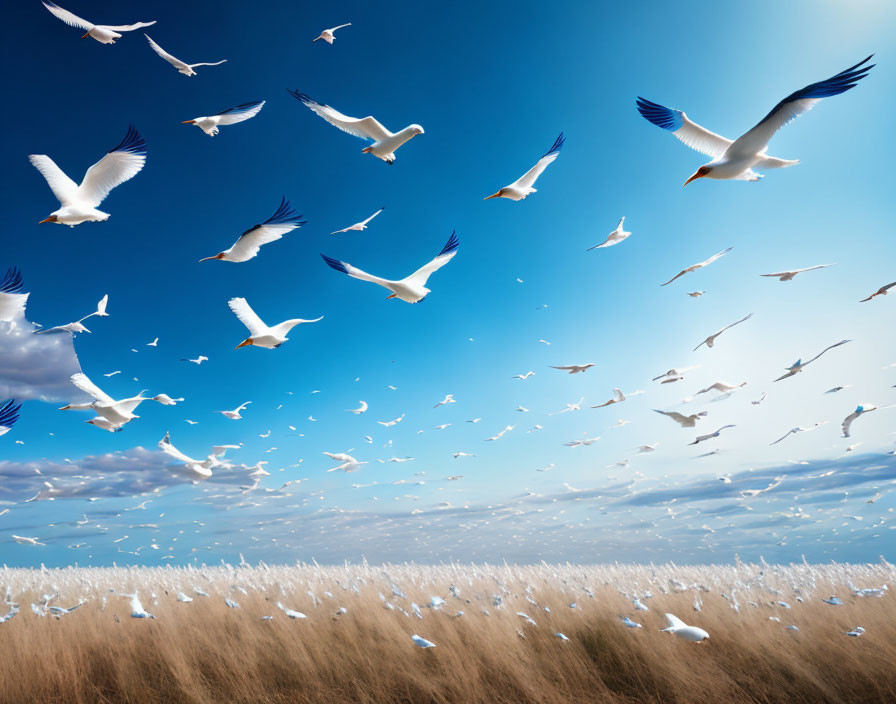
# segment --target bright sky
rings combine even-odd
[[[58,334],[24,342],[0,332],[0,403],[13,391],[25,403],[16,426],[0,442],[0,543],[7,564],[149,564],[226,559],[305,560],[721,560],[734,558],[871,560],[891,549],[896,407],[857,419],[850,439],[841,438],[840,422],[860,404],[896,404],[896,304],[893,295],[857,302],[896,278],[891,162],[896,9],[890,3],[762,2],[722,9],[714,2],[634,4],[548,3],[396,4],[379,13],[367,3],[121,3],[72,0],[62,6],[97,23],[159,22],[146,30],[167,51],[189,62],[228,60],[186,78],[155,55],[138,30],[104,46],[57,20],[37,1],[17,5],[13,31],[0,46],[10,101],[0,142],[7,178],[1,270],[17,265],[25,276],[28,320],[49,327],[80,319],[109,293],[109,318],[91,318],[73,344]],[[849,67],[873,52],[877,66],[853,91],[828,99],[776,135],[768,152],[801,163],[755,182],[699,180],[682,190],[683,181],[707,160],[640,117],[633,102],[638,95],[674,108],[714,131],[736,139],[785,95]],[[102,202],[110,220],[75,227],[37,223],[59,206],[26,155],[47,154],[75,180],[123,137],[130,123],[147,139],[147,167]],[[392,167],[360,151],[366,143],[333,128],[288,95],[294,88],[351,116],[374,115],[393,131],[418,122],[426,132],[402,146]],[[57,409],[85,399],[66,379],[78,367],[116,399],[147,390],[187,399],[173,408],[145,402],[120,433],[85,425],[90,414]],[[386,299],[387,291],[328,269],[319,252],[393,279],[406,275],[435,256],[455,229],[461,242],[456,258],[430,278],[431,294],[419,306]],[[203,262],[273,213],[283,195],[309,222],[244,263]],[[322,322],[295,328],[281,349],[234,348],[247,334],[226,305],[242,295],[266,321],[325,316]],[[167,430],[179,450],[201,459],[217,444],[243,444],[227,457],[235,464],[198,487],[156,446]],[[563,130],[568,142],[526,201],[482,200],[529,169]],[[183,121],[253,100],[267,101],[259,116],[209,137]],[[786,366],[849,338],[792,379],[774,383]],[[356,473],[335,472],[324,452],[348,452],[366,463]],[[613,248],[584,251],[603,240],[624,214],[631,237]],[[651,409],[709,414],[693,429],[683,429]],[[660,288],[675,273],[730,246],[733,250],[712,265]],[[747,385],[725,400],[696,392],[718,381]],[[691,350],[706,336],[750,313],[754,317],[722,335],[712,349]],[[784,283],[762,273],[837,263]],[[670,368],[698,365],[683,381],[665,385],[650,380]],[[261,459],[272,474],[248,492],[247,469]],[[384,207],[365,232],[330,235]],[[324,29],[346,22],[333,45],[310,41]],[[646,392],[604,409],[613,389]],[[585,374],[567,375],[549,366],[593,362]],[[687,444],[727,423],[737,426],[696,447]],[[238,422],[214,413],[252,401]],[[768,446],[791,428],[827,424]],[[45,546],[17,545],[10,535],[38,537]],[[562,443],[599,436],[590,447],[565,447]],[[581,410],[551,415],[584,397]],[[654,453],[636,454],[639,445],[659,443]],[[179,360],[207,355],[201,367]],[[433,409],[447,393],[458,402]],[[406,414],[398,426],[377,424]]]

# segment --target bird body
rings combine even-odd
[[[295,213],[289,202],[283,197],[279,206],[275,213],[265,221],[245,231],[231,247],[211,257],[206,257],[198,261],[217,260],[238,263],[247,261],[255,257],[263,245],[279,240],[286,234],[306,224],[301,215]]]
[[[865,298],[860,300],[860,302],[866,302],[878,296],[882,296],[887,295],[889,289],[896,287],[896,282],[894,282],[883,286],[875,292],[869,296]]]
[[[96,25],[64,9],[52,2],[45,0],[42,4],[51,13],[66,24],[85,30],[85,34],[81,38],[90,37],[103,44],[114,44],[116,40],[122,37],[121,32],[126,32],[154,25],[157,21],[139,22],[128,25]]]
[[[624,230],[623,227],[625,217],[622,217],[619,222],[616,229],[608,235],[605,241],[588,249],[585,251],[590,251],[596,248],[604,248],[616,245],[628,238],[632,233]]]
[[[714,438],[719,437],[721,433],[724,429],[736,427],[735,425],[730,424],[721,427],[717,430],[715,432],[699,436],[692,442],[688,445],[696,445],[704,441]]]
[[[153,50],[162,58],[170,64],[180,73],[186,76],[191,77],[196,75],[195,68],[202,66],[216,66],[226,62],[226,59],[215,62],[204,62],[188,64],[180,60],[168,53],[155,42],[148,35],[144,34]]]
[[[657,412],[670,418],[676,422],[682,427],[688,428],[695,427],[697,421],[701,418],[709,414],[705,411],[704,411],[686,416],[678,412],[671,412],[653,409]]]
[[[663,632],[670,632],[683,639],[693,642],[701,642],[706,639],[709,639],[709,634],[704,630],[693,626],[689,626],[671,613],[665,614],[669,627],[660,630]]]
[[[679,278],[698,269],[705,267],[711,264],[722,257],[733,249],[733,247],[729,247],[724,250],[715,254],[706,260],[699,262],[684,269],[669,280],[660,286],[666,286]]]
[[[844,339],[827,347],[814,357],[804,363],[799,359],[789,367],[787,368],[787,373],[774,380],[776,382],[793,376],[802,371],[807,365],[816,360],[833,348],[843,345],[852,341],[848,339]]]
[[[533,185],[546,168],[550,164],[556,159],[565,142],[565,138],[562,131],[548,152],[544,154],[534,166],[515,182],[502,188],[497,192],[483,199],[504,198],[516,201],[525,199],[529,194],[537,192]]]
[[[705,345],[711,349],[714,345],[716,338],[730,328],[733,327],[750,319],[753,315],[752,313],[739,320],[724,327],[716,333],[713,334],[708,337],[696,347],[695,346],[694,351]]]
[[[217,411],[226,417],[230,419],[237,420],[242,418],[241,413],[246,407],[247,405],[251,404],[251,400],[250,402],[245,402],[233,410]]]
[[[364,220],[354,224],[346,228],[332,232],[331,235],[343,233],[350,231],[362,231],[367,229],[367,225],[385,209],[382,206],[380,209]]]
[[[203,116],[183,121],[182,124],[192,124],[200,128],[203,132],[212,137],[216,136],[219,132],[219,126],[235,124],[249,119],[257,115],[264,105],[266,101],[256,101],[238,105],[211,116]]]
[[[238,345],[236,349],[246,346],[255,346],[270,349],[278,348],[289,338],[285,337],[293,327],[305,323],[313,323],[322,320],[323,316],[313,320],[297,319],[290,319],[273,326],[266,325],[248,304],[245,298],[233,298],[227,304],[241,322],[246,326],[250,333],[249,337]]]
[[[160,450],[169,456],[183,463],[195,476],[197,480],[207,479],[212,476],[212,468],[222,464],[215,455],[209,455],[207,459],[202,461],[194,459],[186,455],[176,448],[171,442],[170,437],[170,433],[166,431],[166,435],[159,441],[158,446]],[[222,449],[220,454],[224,454]]]
[[[779,281],[791,281],[800,273],[806,272],[828,267],[835,265],[833,264],[827,264],[823,265],[817,265],[800,269],[790,270],[766,274],[762,274],[763,277],[769,277],[778,278]]]
[[[583,373],[596,364],[592,363],[585,363],[587,364],[576,365],[554,366],[552,364],[552,368],[560,370],[566,371],[570,374]]]
[[[124,424],[139,417],[133,413],[143,401],[156,400],[143,396],[143,391],[136,396],[119,400],[114,399],[100,389],[82,371],[72,375],[70,379],[75,387],[92,397],[93,401],[89,403],[71,404],[64,406],[59,410],[92,410],[96,412],[98,417],[87,422],[103,429],[112,431],[120,429]],[[158,401],[164,405],[172,405],[163,401]],[[171,400],[167,395],[163,395],[167,399]]]
[[[347,23],[323,30],[319,36],[315,38],[312,42],[323,40],[327,43],[332,45],[335,38],[335,31],[339,30],[339,29],[351,26],[351,23]]]

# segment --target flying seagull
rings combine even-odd
[[[777,278],[781,281],[790,281],[794,279],[796,275],[805,272],[834,266],[836,264],[827,264],[823,265],[817,265],[800,269],[790,270],[766,274],[761,274],[762,277],[772,277]]]
[[[146,143],[133,126],[130,126],[124,139],[99,161],[87,170],[80,185],[76,184],[61,170],[49,156],[32,154],[27,158],[44,177],[55,197],[59,200],[61,207],[39,223],[51,222],[73,227],[86,221],[99,222],[107,220],[110,215],[97,209],[113,188],[132,178],[143,169],[146,161]]]
[[[515,182],[502,188],[497,192],[483,199],[504,198],[516,201],[520,201],[538,190],[533,187],[536,181],[546,168],[550,164],[556,159],[565,142],[565,138],[562,131],[550,149],[534,166]]]
[[[856,406],[856,410],[846,417],[843,421],[841,427],[845,438],[851,437],[850,430],[852,423],[858,418],[863,415],[873,411],[896,406],[896,404],[891,404],[882,407],[878,407],[868,404],[865,404]]]
[[[596,248],[604,248],[616,245],[628,238],[632,233],[624,230],[623,227],[625,217],[622,217],[619,222],[615,230],[608,235],[604,242],[589,248],[585,251],[590,251]]]
[[[709,414],[705,411],[686,416],[682,413],[673,411],[671,412],[654,409],[657,412],[670,418],[676,422],[682,427],[688,428],[695,427],[696,423],[700,418],[704,417]]]
[[[870,56],[857,64],[826,80],[811,84],[789,95],[780,102],[753,128],[736,140],[732,141],[710,131],[691,121],[684,112],[668,108],[640,97],[636,100],[639,112],[648,121],[672,133],[687,146],[711,157],[712,161],[700,167],[684,184],[703,177],[757,181],[762,175],[754,171],[791,166],[799,162],[767,156],[766,150],[769,141],[780,128],[812,108],[819,100],[842,93],[854,87],[874,67],[864,65],[870,60]]]
[[[734,247],[729,247],[724,250],[703,261],[690,266],[682,270],[668,281],[660,285],[665,286],[686,274],[695,271],[708,265],[714,262],[732,250]]]
[[[423,300],[431,291],[426,286],[429,276],[449,262],[455,255],[459,246],[459,242],[454,231],[440,252],[434,259],[410,275],[400,280],[389,280],[369,274],[357,268],[346,262],[337,260],[322,254],[324,261],[332,268],[354,278],[380,285],[392,292],[386,299],[396,298],[409,303],[417,303]]]
[[[208,260],[219,260],[237,263],[247,261],[257,255],[261,246],[279,240],[286,234],[304,225],[307,221],[302,220],[302,215],[296,214],[287,200],[283,197],[280,205],[273,215],[263,222],[245,231],[231,247],[213,256],[200,259],[200,262]]]
[[[795,427],[791,429],[781,437],[769,444],[770,446],[778,444],[791,435],[803,432],[809,432],[813,431],[827,423],[826,421],[816,423],[810,427]]]
[[[790,377],[795,375],[803,370],[805,366],[816,360],[829,350],[852,341],[848,339],[844,339],[837,343],[830,345],[814,357],[804,363],[799,359],[789,367],[787,367],[787,373],[774,380],[776,382]]]
[[[229,307],[241,322],[246,326],[250,333],[249,337],[238,345],[236,349],[246,346],[255,346],[270,349],[278,348],[289,339],[285,336],[295,326],[306,323],[314,323],[322,320],[323,316],[313,320],[297,319],[290,319],[270,327],[265,324],[249,305],[245,298],[233,298],[228,303]]]
[[[596,364],[593,363],[585,363],[587,364],[575,365],[555,366],[551,365],[551,368],[566,371],[570,374],[583,373]]]
[[[343,229],[332,232],[331,235],[343,233],[350,231],[362,231],[366,229],[369,222],[371,221],[383,211],[385,207],[382,207],[366,219]]]
[[[751,318],[753,314],[751,313],[743,318],[722,328],[722,329],[708,337],[696,347],[693,349],[695,351],[705,344],[707,347],[712,348],[716,338],[730,328],[739,324]]]
[[[126,32],[154,25],[157,21],[139,22],[128,25],[96,25],[49,1],[44,1],[43,4],[46,9],[67,25],[85,30],[85,34],[81,38],[91,37],[102,44],[113,44],[123,36],[120,32]]]
[[[171,442],[170,437],[170,433],[166,432],[166,434],[158,444],[159,449],[166,454],[184,464],[195,476],[194,478],[198,480],[206,479],[212,476],[212,468],[222,464],[218,457],[223,454],[226,448],[214,448],[220,452],[209,455],[207,459],[200,461],[192,458],[186,455],[176,448]]]
[[[193,119],[182,121],[182,124],[194,124],[209,136],[214,137],[219,133],[219,126],[236,124],[256,116],[264,105],[266,101],[255,101],[238,105],[227,109],[214,115],[198,117]]]
[[[334,33],[338,30],[346,27],[351,26],[351,23],[344,23],[346,24],[339,25],[335,27],[323,30],[319,36],[312,40],[314,42],[319,40],[323,40],[329,44],[333,44],[335,38]]]
[[[877,296],[883,295],[887,295],[889,289],[896,286],[896,282],[894,282],[883,286],[875,292],[866,298],[860,300],[860,302],[865,302],[870,300]]]
[[[11,430],[19,417],[19,412],[21,408],[21,404],[12,399],[7,401],[0,406],[0,436],[3,436]]]
[[[735,425],[730,424],[721,427],[717,430],[715,432],[703,435],[698,436],[693,442],[687,444],[696,445],[706,440],[714,438],[719,437],[721,433],[724,429],[736,427]]]
[[[361,118],[354,118],[344,115],[328,105],[316,102],[307,95],[296,90],[288,92],[307,107],[332,125],[359,138],[372,141],[371,145],[363,149],[361,153],[369,153],[391,165],[396,159],[394,151],[416,135],[424,134],[423,128],[417,124],[412,124],[396,133],[391,132],[372,116]]]
[[[225,63],[226,59],[215,62],[203,62],[191,64],[186,63],[169,54],[148,36],[144,34],[153,50],[162,58],[174,67],[180,73],[189,77],[196,75],[195,68],[202,66],[216,66]]]

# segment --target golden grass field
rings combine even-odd
[[[896,611],[891,594],[859,596],[854,590],[880,587],[893,579],[896,569],[883,562],[873,565],[608,566],[545,565],[521,567],[487,565],[296,567],[129,568],[41,570],[1,569],[0,580],[7,602],[0,615],[19,605],[20,612],[0,626],[0,700],[3,704],[99,702],[214,704],[236,702],[257,704],[305,702],[543,704],[570,702],[742,703],[896,702]],[[694,644],[662,631],[665,611],[709,632],[710,640]],[[58,618],[36,615],[30,603],[69,607],[81,601],[83,606]],[[131,619],[129,593],[135,590],[154,619]],[[436,648],[421,649],[410,640],[413,633],[436,643]],[[307,614],[305,619],[290,619],[277,604]],[[621,615],[642,623],[640,630],[623,626]],[[831,606],[820,599],[837,594],[844,605]],[[867,630],[860,638],[844,635],[858,625]],[[638,595],[649,611],[635,611],[632,600]],[[188,604],[176,601],[181,590],[195,599]],[[428,605],[435,595],[447,602],[437,608]],[[239,604],[239,609],[226,606],[226,596]],[[537,626],[516,614],[525,612]]]

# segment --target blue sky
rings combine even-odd
[[[159,20],[147,33],[187,62],[229,60],[184,78],[154,54],[137,31],[108,46],[86,39],[31,1],[6,12],[18,29],[0,46],[15,102],[0,138],[8,201],[0,270],[20,266],[29,292],[28,319],[49,327],[81,318],[108,292],[110,313],[73,341],[81,368],[113,397],[147,389],[187,400],[174,408],[145,403],[125,430],[111,435],[83,423],[89,415],[56,410],[79,394],[63,385],[52,402],[27,401],[14,431],[0,438],[2,555],[8,564],[46,564],[214,560],[243,551],[249,559],[629,559],[725,560],[761,550],[767,558],[871,559],[893,547],[890,496],[896,410],[882,410],[857,421],[853,440],[840,439],[839,422],[859,403],[896,403],[896,331],[892,296],[856,302],[895,278],[890,162],[894,71],[890,55],[896,10],[884,3],[760,3],[720,9],[715,3],[601,7],[592,3],[393,4],[385,14],[362,2],[305,8],[294,4],[81,2],[65,8],[100,23]],[[641,118],[633,105],[637,95],[686,111],[693,120],[732,138],[754,125],[782,96],[852,65],[872,52],[878,65],[856,89],[823,102],[773,138],[770,153],[802,162],[756,183],[699,181],[682,190],[681,184],[705,159]],[[134,123],[148,143],[147,167],[103,202],[110,220],[71,228],[35,224],[58,206],[27,154],[46,153],[77,180]],[[218,484],[167,486],[144,511],[127,512],[156,481],[175,482],[156,444],[168,429],[177,448],[201,458],[214,443],[246,443],[232,458],[248,466],[265,459],[272,473],[255,492],[240,495],[238,470]],[[364,143],[331,127],[286,94],[295,88],[352,116],[374,115],[393,130],[417,122],[427,131],[400,149],[393,167],[361,153]],[[385,291],[334,272],[319,259],[320,251],[384,276],[403,277],[434,256],[454,229],[460,238],[459,254],[430,280],[431,295],[419,306],[384,300]],[[243,230],[271,215],[284,194],[309,223],[245,263],[196,262],[229,246]],[[266,321],[324,316],[322,323],[296,328],[280,350],[233,349],[246,335],[225,302],[244,295]],[[794,477],[766,495],[691,501],[696,486],[716,487],[724,474],[766,483],[797,466],[849,477],[855,484]],[[481,200],[526,171],[563,130],[567,145],[525,202]],[[267,102],[259,116],[210,138],[182,121],[262,98]],[[695,434],[651,412],[653,408],[709,412],[699,432],[736,423],[718,442],[687,447]],[[21,505],[40,488],[34,467],[63,476],[67,465],[100,499],[88,504],[74,488]],[[636,494],[672,487],[682,516],[652,524],[667,508],[630,502]],[[785,367],[843,338],[854,339],[786,382],[771,384]],[[725,401],[679,403],[719,379],[748,386]],[[355,474],[326,473],[332,463],[320,453],[350,450],[368,463]],[[731,245],[735,249],[714,265],[661,288],[677,271]],[[759,273],[834,262],[838,265],[781,284]],[[690,351],[705,336],[749,313],[755,318],[725,334],[713,350]],[[589,252],[624,216],[632,237],[617,247]],[[660,386],[649,379],[672,367],[701,364],[683,383]],[[387,209],[364,232],[329,236],[383,206]],[[647,391],[616,407],[588,409],[610,398],[612,388]],[[351,21],[332,46],[310,41],[324,28]],[[769,447],[787,429],[823,421],[828,425]],[[595,362],[587,374],[565,376],[548,365]],[[4,542],[11,533],[46,538],[44,548]],[[252,400],[241,422],[213,413]],[[3,365],[0,382],[9,385],[24,370]],[[591,447],[567,448],[562,442],[601,435]],[[549,417],[583,395],[583,410]],[[307,479],[286,492],[265,492],[291,479]],[[658,451],[634,457],[633,447],[656,442]],[[371,405],[364,416],[348,414],[361,398]],[[199,367],[179,360],[201,354],[210,360]],[[376,424],[403,414],[406,420],[391,429]],[[416,458],[407,463],[376,463],[394,456]],[[449,392],[458,403],[432,409]],[[483,440],[515,424],[499,442]],[[724,453],[694,461],[704,448]]]

